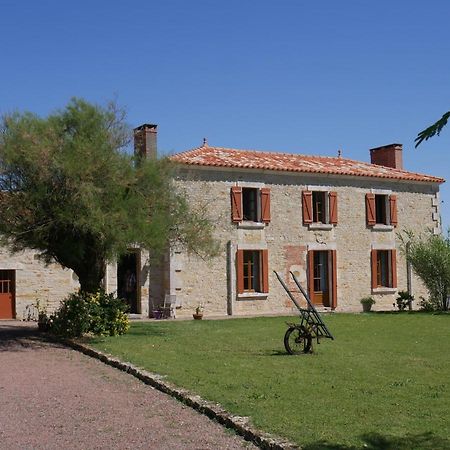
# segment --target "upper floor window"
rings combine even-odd
[[[259,215],[258,212],[258,202],[259,190],[255,188],[242,188],[242,208],[243,220],[258,222]]]
[[[381,225],[388,225],[397,226],[397,199],[396,195],[380,194],[368,193],[366,196],[366,212],[367,224],[368,226]]]
[[[270,189],[266,188],[258,188],[234,186],[231,189],[231,203],[232,221],[238,223],[244,221],[270,223]]]
[[[303,222],[305,224],[337,224],[337,192],[317,191],[302,191],[302,200]]]

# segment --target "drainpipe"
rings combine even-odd
[[[233,315],[233,311],[235,290],[236,280],[235,281],[234,259],[234,255],[232,242],[228,240],[227,245],[227,264],[228,268],[227,273],[227,314],[231,316]]]
[[[410,242],[406,242],[406,251],[407,271],[407,291],[409,295],[412,295],[412,269],[411,264],[409,260]],[[412,302],[410,302],[409,305],[409,309],[411,312],[412,308]]]

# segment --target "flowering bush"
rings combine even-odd
[[[129,321],[126,313],[128,307],[123,301],[112,294],[107,294],[104,290],[100,290],[95,294],[88,294],[81,292],[70,294],[67,298],[63,300],[60,307],[50,318],[50,331],[58,335],[66,337],[79,337],[87,333],[92,333],[96,335],[118,335],[126,333],[129,328]]]

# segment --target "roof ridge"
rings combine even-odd
[[[193,151],[197,150],[206,149],[211,149],[232,151],[238,152],[271,154],[279,155],[292,156],[299,156],[315,158],[321,158],[340,159],[351,160],[348,158],[336,156],[327,156],[313,155],[301,153],[293,153],[283,152],[272,150],[243,149],[240,149],[228,147],[221,147],[208,145],[206,146],[202,146],[194,148],[193,149],[178,153],[178,154],[182,154]]]

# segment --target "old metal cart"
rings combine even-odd
[[[311,301],[308,294],[303,288],[293,272],[288,272],[299,290],[290,290],[278,272],[274,271],[275,274],[288,295],[299,311],[301,320],[299,324],[291,323],[287,323],[288,327],[284,337],[284,345],[288,354],[299,354],[312,352],[313,338],[319,343],[321,338],[328,338],[334,340],[333,336],[326,326],[317,310]],[[301,293],[306,300],[307,307],[303,309],[300,305],[300,301],[294,297]]]

